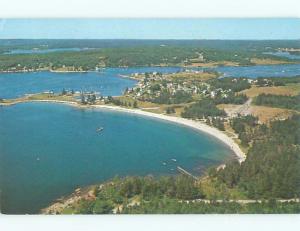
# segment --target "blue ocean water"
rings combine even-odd
[[[7,107],[0,107],[0,196],[1,212],[6,213],[35,213],[59,197],[70,193],[77,187],[101,182],[117,175],[148,175],[175,174],[177,165],[185,168],[195,174],[199,174],[209,166],[219,164],[233,157],[231,150],[214,138],[188,128],[148,118],[139,117],[128,114],[88,109],[79,109],[65,105],[34,103],[28,103]],[[173,73],[183,69],[179,67],[142,67],[138,68],[107,68],[103,72],[77,73],[53,73],[49,72],[27,73],[14,73],[0,74],[0,98],[13,98],[22,96],[27,93],[35,93],[50,90],[60,92],[63,88],[88,91],[100,91],[102,95],[120,95],[125,88],[134,86],[136,81],[118,76],[141,72],[154,72]],[[300,64],[293,65],[279,65],[236,67],[222,67],[214,68],[225,76],[242,77],[263,77],[294,76],[300,74]],[[99,126],[104,127],[104,131],[100,134],[95,131]]]
[[[217,165],[235,157],[231,149],[213,137],[186,127],[155,119],[101,109],[81,109],[60,104],[40,103],[26,103],[13,106],[0,108],[0,173],[1,207],[2,213],[35,213],[59,197],[69,194],[76,188],[105,181],[117,175],[121,176],[134,175],[165,175],[177,173],[176,167],[181,166],[196,175],[201,174],[208,166]],[[95,131],[99,127],[105,128],[100,134]]]

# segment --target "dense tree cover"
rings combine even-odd
[[[118,190],[121,196],[127,198],[132,197],[136,195],[140,195],[143,199],[147,201],[154,197],[162,197],[167,196],[172,198],[181,199],[187,199],[185,200],[199,198],[203,197],[200,187],[196,185],[195,180],[190,177],[180,175],[175,177],[161,177],[157,179],[150,176],[142,178],[143,177],[128,177],[122,180]]]
[[[228,202],[225,198],[222,203],[211,198],[208,202],[200,201],[195,201],[195,199],[200,199],[206,197],[202,190],[201,184],[190,177],[181,175],[170,177],[163,176],[158,178],[154,178],[149,176],[145,177],[127,177],[123,179],[116,178],[100,187],[94,189],[95,199],[91,200],[82,199],[79,203],[67,208],[62,213],[97,214],[122,213],[125,214],[190,214],[196,213],[200,214],[209,213],[298,213],[300,210],[300,204],[293,202],[280,203],[273,200],[243,204],[235,202]]]
[[[185,108],[181,115],[185,118],[202,119],[207,117],[210,116],[216,117],[217,116],[225,116],[226,114],[224,110],[221,110],[216,107],[216,105],[213,100],[209,99],[203,99],[189,106],[185,107]]]
[[[295,213],[300,213],[300,204],[294,202],[280,203],[273,201],[266,201],[262,203],[257,203],[241,204],[234,202],[230,202],[206,203],[202,202],[186,203],[182,203],[175,200],[169,199],[154,199],[148,203],[144,203],[139,206],[126,207],[123,213],[130,214],[262,214]]]
[[[289,78],[283,77],[275,77],[263,78],[259,78],[255,79],[253,83],[257,86],[259,87],[263,87],[270,86],[268,87],[277,86],[285,86],[289,84],[295,84],[300,83],[300,76],[295,76],[291,77],[287,77]]]
[[[155,40],[148,40],[126,39],[0,39],[0,48],[11,49],[15,48],[22,49],[32,49],[37,47],[41,49],[54,48],[96,48],[119,47],[127,47],[150,46],[158,46],[163,45],[168,46],[193,46],[203,48],[215,48],[223,50],[245,50],[256,51],[275,50],[280,47],[291,48],[300,48],[299,41],[297,40],[225,40]],[[290,53],[298,53],[295,51],[290,51]]]
[[[300,111],[300,95],[294,96],[275,95],[269,94],[263,94],[265,93],[258,95],[254,100],[254,104],[258,105],[269,106],[274,107],[291,109],[295,110]]]
[[[218,118],[212,118],[211,123],[212,125],[220,130],[225,131],[224,123],[222,119]]]
[[[218,117],[214,117],[210,118],[206,118],[206,124],[210,126],[213,126],[217,128],[222,131],[225,131],[225,128],[223,119],[222,119]]]
[[[127,206],[132,198],[137,197],[142,201],[147,202],[147,203],[156,199],[161,199],[166,198],[178,200],[189,200],[203,197],[200,187],[195,180],[190,177],[179,175],[180,176],[154,178],[150,176],[144,177],[128,177],[121,179],[117,177],[112,181],[105,184],[100,188],[96,188],[94,193],[97,198],[93,201],[82,200],[76,208],[76,213],[92,214],[91,213],[97,214],[108,213],[112,213],[112,209],[118,205],[122,205]]]
[[[231,124],[232,128],[234,129],[236,133],[240,133],[241,131],[245,131],[245,126],[247,125],[253,127],[257,125],[258,119],[258,118],[252,115],[247,115],[245,116],[241,116],[233,118],[232,117]]]
[[[167,64],[174,65],[181,63],[188,58],[194,58],[197,56],[194,48],[174,47],[131,47],[109,48],[82,51],[78,52],[71,51],[57,52],[42,54],[24,54],[4,55],[0,55],[0,70],[6,70],[13,67],[20,71],[24,68],[29,69],[48,68],[55,69],[63,67],[74,67],[74,70],[93,70],[97,67],[108,66],[112,67],[125,66],[143,66]]]
[[[248,146],[248,143],[258,134],[254,134],[254,128],[257,126],[258,122],[258,118],[251,115],[246,115],[248,116],[241,116],[235,117],[230,120],[230,124],[234,131],[238,134],[238,138],[241,140],[241,144],[244,146]]]
[[[255,83],[256,86],[260,87],[271,86],[269,87],[276,86],[284,86],[288,84],[291,84],[300,83],[300,76],[295,76],[287,78],[285,77],[279,77],[273,78],[275,77],[263,78],[257,78],[254,83]]]
[[[74,70],[93,70],[97,67],[107,66],[111,67],[124,66],[133,66],[166,65],[189,64],[197,60],[199,53],[203,54],[205,62],[214,62],[227,61],[236,62],[242,65],[251,65],[250,59],[256,57],[261,58],[270,57],[273,59],[285,59],[280,57],[275,57],[263,54],[260,50],[255,51],[249,47],[252,42],[241,45],[237,42],[223,41],[219,42],[215,41],[176,41],[164,41],[152,41],[124,40],[126,41],[112,40],[65,40],[49,41],[43,40],[44,44],[37,42],[40,46],[39,49],[58,48],[99,48],[79,51],[61,51],[46,53],[40,53],[0,55],[0,70],[14,70],[48,68],[55,69],[63,67],[70,67]],[[2,42],[2,47],[0,42],[0,48],[4,51],[15,49],[29,49],[36,48],[36,42],[27,40],[22,42],[16,40],[9,43]],[[215,46],[210,46],[214,43],[218,44]],[[232,50],[227,48],[232,46]],[[227,42],[228,47],[224,46]]]
[[[218,96],[214,98],[214,102],[217,104],[244,104],[248,99],[248,97],[244,94],[235,94],[231,92],[226,95],[226,97]]]
[[[251,88],[251,85],[246,78],[237,78],[225,77],[227,78],[222,78],[212,79],[207,82],[211,85],[211,87],[214,89],[218,89],[220,88],[224,90],[230,90],[233,92],[238,92],[247,89]]]
[[[174,93],[172,93],[167,90],[162,90],[159,95],[150,99],[150,102],[161,104],[174,104],[187,103],[192,101],[192,94],[189,93],[184,91],[177,91]]]
[[[175,108],[173,107],[167,107],[166,109],[166,113],[169,114],[175,113]]]
[[[268,128],[266,125],[261,125],[256,128],[255,134],[253,139],[253,143],[248,152],[246,160],[240,165],[239,163],[235,163],[218,172],[218,177],[221,181],[226,183],[230,187],[238,187],[246,191],[249,198],[285,198],[300,197],[300,115],[294,115],[293,117],[284,121],[273,121]]]
[[[115,105],[118,106],[122,106],[129,107],[138,108],[138,104],[136,100],[132,101],[133,102],[121,100],[117,98],[110,96],[109,95],[105,101],[106,104],[110,103]]]

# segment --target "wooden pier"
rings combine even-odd
[[[194,178],[192,179],[198,180],[198,178],[190,173],[186,170],[179,166],[177,166],[177,170],[181,173],[188,176]]]

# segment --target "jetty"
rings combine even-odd
[[[193,179],[197,180],[199,179],[195,176],[191,174],[191,173],[179,166],[177,166],[177,170],[181,173],[188,176],[193,178]]]

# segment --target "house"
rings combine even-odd
[[[216,92],[215,91],[211,91],[210,94],[213,99],[216,95]]]
[[[199,54],[198,58],[200,62],[203,62],[204,61],[204,57],[202,53],[199,53]]]

